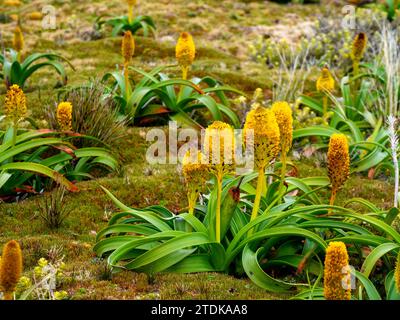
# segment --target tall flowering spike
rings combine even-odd
[[[335,81],[331,73],[327,67],[323,67],[325,68],[322,68],[320,77],[317,80],[316,87],[318,92],[323,92],[328,91],[326,92],[331,92],[334,90],[335,82]]]
[[[135,44],[133,36],[131,32],[132,31],[126,31],[123,36],[121,49],[125,64],[129,63],[131,60],[134,54],[135,48]]]
[[[215,218],[216,216],[215,225],[215,238],[217,242],[220,242],[221,234],[221,205],[222,183],[224,174],[234,171],[235,139],[233,129],[229,124],[220,121],[216,121],[206,128],[204,142],[209,165],[209,171],[215,175],[217,182],[217,200]]]
[[[260,106],[248,112],[244,126],[244,135],[245,143],[248,145],[252,143],[251,138],[248,142],[246,138],[249,131],[253,129],[254,146],[250,145],[254,150],[255,165],[257,169],[264,169],[272,160],[276,158],[279,152],[280,136],[279,127],[274,113],[268,109]]]
[[[176,58],[178,62],[182,69],[183,74],[183,78],[186,79],[187,75],[187,71],[188,69],[192,64],[194,60],[196,52],[195,45],[192,37],[189,33],[185,32],[182,32],[177,42],[176,47]]]
[[[208,165],[207,165],[203,155],[199,150],[194,154],[189,151],[185,155],[182,162],[182,171],[184,176],[185,182],[187,189],[187,193],[189,205],[189,213],[193,214],[195,205],[200,192],[204,187],[208,174]]]
[[[15,123],[24,118],[27,114],[26,98],[24,93],[22,89],[17,85],[12,85],[8,90],[6,94],[5,101],[5,115]]]
[[[324,295],[326,300],[351,300],[351,291],[349,270],[349,259],[346,247],[344,243],[339,241],[340,242],[330,242],[328,247],[326,250],[326,254],[324,266]]]
[[[356,35],[353,41],[351,56],[352,60],[361,61],[364,55],[367,46],[368,38],[366,34],[362,32]]]
[[[69,102],[61,102],[57,107],[57,112],[56,117],[61,130],[64,131],[71,131],[72,129],[72,110],[73,108],[71,103]]]
[[[291,147],[292,143],[293,135],[293,123],[292,110],[290,106],[287,102],[283,101],[277,101],[272,106],[272,111],[274,112],[279,128],[280,133],[281,149],[282,153],[287,153]]]
[[[400,253],[399,251],[397,258],[395,270],[394,277],[396,288],[397,292],[400,293]]]
[[[211,172],[218,173],[222,174],[231,172],[234,167],[234,162],[235,144],[233,128],[229,124],[219,121],[215,121],[209,126],[207,128],[205,132],[205,141],[208,145],[209,167]]]
[[[24,39],[22,31],[20,27],[21,26],[17,26],[14,32],[13,42],[13,46],[15,50],[16,51],[21,53],[24,47]]]
[[[126,1],[129,6],[133,6],[136,5],[137,1],[138,0],[126,0]]]
[[[6,300],[12,300],[12,295],[15,290],[21,275],[22,271],[22,253],[19,244],[15,240],[11,240],[4,246],[3,251],[0,267],[0,287],[2,288]]]
[[[350,171],[350,162],[348,142],[346,136],[342,134],[333,134],[330,139],[328,152],[327,156],[328,164],[328,172],[330,180],[332,185],[332,189],[337,191],[345,182],[348,179]]]

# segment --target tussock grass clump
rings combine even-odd
[[[114,142],[123,137],[125,120],[121,118],[117,118],[117,112],[112,99],[104,98],[103,94],[102,85],[96,81],[87,86],[73,89],[63,95],[62,100],[67,101],[73,105],[72,116],[72,131],[78,133],[96,138],[97,139],[74,139],[74,145],[79,147],[100,145],[105,144],[110,145]],[[59,124],[57,120],[57,114],[54,106],[47,106],[47,113],[49,120],[49,126],[53,129],[59,129]]]
[[[45,194],[41,202],[38,201],[37,206],[39,210],[39,214],[40,218],[44,221],[49,228],[54,229],[59,228],[72,211],[67,207],[65,195],[66,191],[65,187],[59,186],[51,193]]]

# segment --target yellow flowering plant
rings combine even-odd
[[[23,36],[21,30],[20,30],[14,34],[14,49],[9,48],[0,53],[0,77],[4,82],[7,88],[14,84],[19,85],[22,89],[26,84],[27,80],[35,73],[42,68],[49,67],[53,69],[61,78],[64,85],[67,83],[67,74],[63,62],[70,66],[73,71],[75,69],[72,64],[65,58],[59,54],[49,53],[33,53],[30,55],[23,58],[22,54],[23,44]]]
[[[177,214],[160,205],[142,209],[134,209],[123,204],[108,189],[102,188],[120,211],[110,219],[109,225],[99,232],[94,250],[101,257],[107,257],[108,264],[116,272],[122,269],[137,270],[148,273],[169,272],[185,273],[198,272],[222,272],[246,275],[257,285],[272,292],[300,292],[295,299],[324,298],[324,290],[320,282],[324,274],[323,262],[328,245],[336,240],[347,244],[370,245],[375,236],[371,230],[383,230],[383,236],[373,247],[371,254],[358,265],[354,277],[360,281],[360,288],[357,292],[346,290],[346,299],[357,294],[357,298],[376,298],[377,291],[368,279],[378,259],[387,253],[391,257],[400,247],[400,235],[389,225],[396,211],[389,210],[382,213],[361,214],[347,207],[350,203],[359,203],[358,199],[350,199],[344,207],[329,204],[316,193],[322,189],[329,189],[331,179],[319,177],[304,179],[286,176],[285,181],[288,187],[278,197],[276,189],[270,186],[281,181],[275,172],[265,174],[273,179],[273,183],[267,187],[267,192],[258,196],[260,187],[254,188],[254,182],[260,176],[259,169],[267,165],[278,154],[280,147],[287,151],[290,144],[290,122],[285,115],[285,107],[280,106],[277,117],[283,117],[277,121],[273,111],[259,107],[251,111],[246,120],[245,130],[254,130],[255,138],[254,142],[256,167],[254,172],[238,175],[234,174],[233,167],[227,162],[213,163],[209,153],[205,153],[210,173],[216,178],[207,182],[204,176],[206,167],[194,165],[186,157],[182,168],[188,194],[188,209],[184,208]],[[226,123],[217,122],[207,128],[204,143],[220,157],[225,145],[236,144],[230,138],[230,128]],[[285,274],[286,280],[274,277],[267,270],[284,266],[293,270]],[[391,277],[387,280],[394,284],[394,264],[387,265]],[[337,277],[329,278],[333,273],[327,272],[326,283],[337,282]],[[350,249],[347,257],[358,257],[359,251]],[[228,130],[227,141],[221,141],[223,129]],[[201,203],[197,201],[199,191],[204,194]],[[142,252],[135,250],[146,245],[149,249]],[[368,211],[374,206],[363,201]],[[307,289],[309,280],[314,282],[311,289]],[[283,137],[281,137],[278,122],[282,126]],[[370,226],[367,231],[363,226],[363,221]],[[388,293],[388,298],[394,298],[394,293]],[[343,183],[343,179],[335,179],[331,180]],[[337,160],[336,155],[331,153],[331,158]],[[268,122],[258,121],[270,117]],[[272,118],[277,122],[271,126]],[[198,153],[194,158],[203,157]],[[352,282],[347,278],[352,289]],[[151,229],[146,228],[150,222]],[[218,148],[214,147],[219,140]]]
[[[376,94],[371,91],[371,83],[367,80],[361,80],[360,89],[356,91],[352,87],[349,76],[344,76],[340,82],[340,94],[337,96],[330,92],[325,90],[324,94],[325,102],[321,102],[310,95],[302,95],[296,100],[297,110],[294,115],[295,123],[298,123],[299,111],[307,110],[321,116],[324,121],[315,123],[304,127],[298,125],[294,129],[293,134],[293,138],[296,142],[300,141],[304,142],[310,137],[322,147],[328,148],[329,139],[333,134],[342,133],[348,137],[349,146],[352,156],[351,169],[355,172],[365,172],[374,167],[375,174],[379,174],[381,168],[389,168],[392,172],[394,169],[391,160],[391,153],[388,147],[389,136],[385,127],[386,113],[375,106],[380,104]],[[329,110],[327,104],[328,98],[333,105]],[[370,110],[375,110],[373,114]],[[364,73],[363,76],[368,77]],[[321,83],[319,86],[321,90]]]
[[[72,106],[69,102],[62,102],[57,109],[57,117],[62,133],[57,131],[44,129],[38,130],[33,129],[19,128],[19,123],[27,118],[28,110],[26,98],[22,89],[17,85],[12,85],[7,92],[4,103],[4,119],[7,125],[5,131],[0,130],[0,200],[12,200],[20,194],[35,193],[49,186],[49,180],[62,185],[69,191],[78,191],[78,187],[67,179],[80,180],[87,176],[95,167],[110,170],[118,170],[118,162],[105,147],[76,149],[69,141],[73,139],[81,138],[90,139],[90,137],[70,132],[73,119]],[[50,153],[49,150],[57,150]]]
[[[126,0],[126,2],[128,9],[127,15],[120,16],[106,20],[105,22],[100,22],[100,24],[104,24],[108,25],[112,27],[112,31],[111,33],[113,37],[116,37],[123,34],[124,32],[129,31],[134,35],[140,32],[143,36],[147,37],[151,35],[155,36],[156,26],[154,20],[150,16],[146,15],[142,15],[134,16],[134,8],[137,3],[137,0]]]
[[[228,92],[243,95],[241,91],[222,84],[211,77],[195,78],[190,80],[180,79],[170,79],[163,71],[172,66],[165,66],[153,68],[149,73],[132,66],[131,65],[128,69],[144,76],[133,86],[127,73],[119,70],[105,74],[102,80],[107,86],[105,93],[105,97],[112,97],[116,103],[121,118],[126,118],[130,124],[135,124],[148,123],[155,119],[169,119],[174,120],[184,125],[196,128],[201,129],[202,125],[187,113],[198,114],[203,116],[203,112],[207,111],[209,120],[227,121],[235,127],[239,127],[240,123],[239,119],[235,112],[232,110],[231,105],[225,94]]]

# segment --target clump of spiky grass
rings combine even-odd
[[[102,87],[99,81],[94,81],[89,86],[71,90],[66,93],[61,99],[69,102],[73,105],[72,116],[72,131],[78,133],[97,138],[100,142],[94,140],[84,139],[74,139],[74,144],[78,147],[101,145],[101,142],[110,145],[122,138],[124,134],[125,119],[118,118],[118,113],[113,101],[111,98],[104,98]],[[57,121],[56,112],[56,107],[47,106],[47,113],[49,120],[49,124],[52,129],[59,129],[59,125]]]
[[[65,195],[66,195],[66,189],[62,186],[58,186],[51,192],[43,195],[42,201],[37,201],[37,206],[39,210],[39,215],[40,217],[50,229],[55,229],[59,228],[72,211],[67,207]]]

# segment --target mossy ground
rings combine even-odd
[[[38,216],[37,202],[41,200],[41,196],[35,196],[19,203],[0,204],[0,248],[9,239],[17,239],[23,247],[25,273],[30,273],[39,258],[53,255],[64,256],[68,281],[61,285],[73,299],[284,299],[288,296],[269,294],[246,279],[237,279],[227,275],[211,273],[187,275],[161,274],[149,279],[144,275],[131,272],[123,272],[111,277],[103,261],[98,260],[92,251],[96,233],[105,225],[114,207],[105,194],[100,191],[99,183],[109,189],[124,203],[133,207],[143,207],[153,204],[162,204],[174,211],[186,207],[185,189],[177,179],[180,170],[174,165],[152,166],[145,161],[147,143],[144,138],[148,128],[127,128],[125,137],[114,147],[123,165],[120,171],[94,181],[78,183],[80,192],[68,195],[68,205],[72,213],[59,230],[49,230]],[[193,34],[199,52],[191,74],[199,76],[208,74],[249,94],[258,87],[269,90],[271,86],[271,71],[261,65],[250,60],[247,53],[248,44],[258,35],[260,29],[286,26],[288,31],[317,13],[329,9],[327,5],[280,5],[263,1],[245,2],[231,0],[217,1],[213,0],[190,2],[183,0],[162,0],[155,2],[139,1],[138,13],[152,15],[158,26],[157,39],[137,37],[133,64],[147,70],[162,64],[174,64],[174,45],[179,32],[185,30]],[[121,63],[120,50],[120,39],[107,37],[109,30],[104,32],[104,38],[84,42],[82,34],[92,32],[92,26],[97,16],[124,14],[125,7],[122,1],[68,1],[56,0],[51,2],[58,10],[58,28],[53,31],[42,31],[39,22],[24,22],[27,53],[35,51],[42,52],[50,50],[60,53],[69,59],[77,71],[68,70],[70,85],[82,84],[90,77],[100,77]],[[383,208],[390,208],[392,189],[390,183],[353,175],[338,196],[338,204],[352,197],[363,197]],[[38,120],[45,120],[44,106],[57,102],[57,92],[53,88],[57,78],[44,69],[31,78],[27,90],[28,102],[32,117]],[[312,158],[304,161],[295,161],[300,177],[325,175],[326,169]],[[15,23],[1,25],[4,41],[9,44]],[[33,8],[40,10],[42,1],[31,1]],[[177,73],[179,69],[173,68],[171,73]]]

